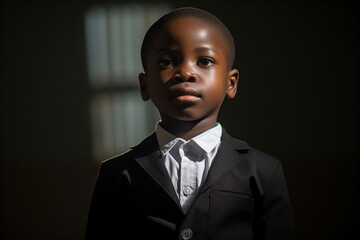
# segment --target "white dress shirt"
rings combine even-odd
[[[189,209],[201,184],[205,181],[212,162],[218,150],[222,133],[222,128],[219,123],[214,127],[199,135],[187,141],[181,138],[176,137],[161,127],[161,123],[157,123],[156,128],[156,134],[163,160],[181,204],[184,212],[186,213]]]

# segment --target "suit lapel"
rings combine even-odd
[[[181,208],[178,198],[173,186],[170,178],[163,162],[162,157],[160,152],[155,134],[152,134],[151,136],[144,140],[141,144],[134,148],[137,154],[136,153],[135,159],[139,164],[154,180],[157,184],[161,186],[166,193],[175,201],[177,205]]]
[[[133,148],[135,152],[135,159],[138,163],[152,178],[159,185],[163,188],[163,189],[178,206],[182,209],[178,198],[164,164],[162,158],[158,145],[155,132],[147,138],[139,145]],[[203,192],[219,180],[222,176],[228,172],[241,162],[241,156],[238,151],[247,151],[249,148],[247,143],[233,139],[223,128],[223,133],[220,147],[216,156],[214,159],[206,180],[199,193]]]
[[[225,174],[230,171],[241,162],[241,156],[238,151],[244,151],[249,149],[248,144],[242,141],[234,140],[223,128],[222,142],[210,168],[207,178],[203,186],[199,192],[203,192],[211,186],[221,178]]]

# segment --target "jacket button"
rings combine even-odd
[[[193,234],[192,230],[188,228],[186,228],[182,230],[181,235],[181,236],[183,240],[188,240],[192,238]]]

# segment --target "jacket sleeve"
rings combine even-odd
[[[279,162],[275,169],[263,194],[259,201],[259,207],[254,224],[254,235],[256,240],[283,240],[290,240],[295,239],[295,232],[291,205],[288,194],[287,186],[281,164]]]

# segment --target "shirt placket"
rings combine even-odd
[[[180,202],[183,207],[184,207],[185,211],[190,204],[191,206],[191,201],[194,197],[197,184],[197,167],[196,162],[190,159],[189,159],[188,155],[184,149],[186,145],[191,143],[186,143],[181,145],[179,149],[179,153],[181,157],[180,175]]]

